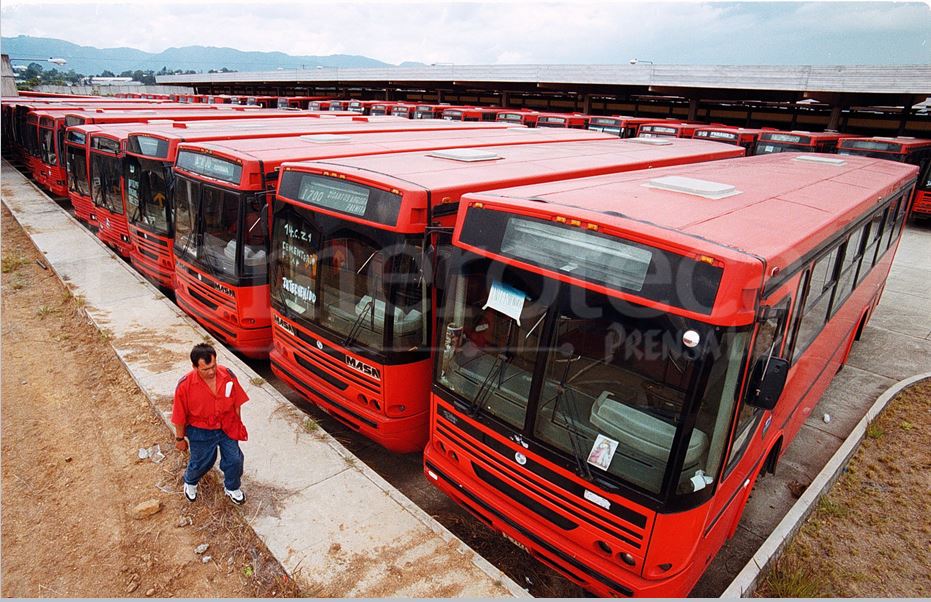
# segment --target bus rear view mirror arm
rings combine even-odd
[[[769,359],[765,372],[760,378],[755,376],[763,370],[754,369],[754,377],[751,384],[746,403],[751,406],[771,411],[775,406],[783,391],[789,370],[789,362],[782,358],[774,357]],[[765,358],[759,362],[766,362]]]

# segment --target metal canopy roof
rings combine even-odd
[[[931,65],[865,66],[815,66],[677,65],[622,64],[618,65],[442,65],[418,67],[358,68],[330,68],[160,76],[157,83],[207,86],[221,84],[311,84],[321,86],[435,87],[480,88],[531,91],[545,89],[573,90],[582,93],[613,93],[621,89],[629,93],[645,93],[707,98],[747,98],[774,99],[778,97],[812,98],[832,103],[842,96],[848,102],[871,104],[911,105],[931,95]]]

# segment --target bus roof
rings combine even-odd
[[[605,141],[616,140],[614,136],[584,130],[551,132],[546,130],[539,131],[527,128],[468,129],[379,131],[359,131],[354,133],[244,139],[217,141],[180,145],[178,151],[208,152],[213,156],[237,160],[244,164],[261,162],[267,174],[284,163],[327,159],[360,155],[407,153],[419,149],[445,149],[461,147],[488,146],[588,141]]]
[[[740,147],[704,141],[671,140],[666,143],[656,144],[634,139],[620,139],[608,133],[609,139],[540,145],[501,146],[482,148],[483,153],[492,157],[486,160],[461,160],[437,157],[435,151],[426,151],[350,158],[324,163],[286,164],[284,168],[337,172],[370,181],[380,178],[400,189],[423,189],[455,195],[467,192],[474,187],[503,187],[517,185],[523,179],[550,174],[562,174],[565,178],[587,174],[615,172],[622,166],[626,169],[647,169],[675,163],[690,156],[706,160],[743,156],[744,150]],[[453,151],[445,155],[455,157],[457,153]]]
[[[464,201],[483,201],[504,206],[541,208],[548,213],[570,215],[635,235],[667,240],[682,247],[711,255],[738,251],[749,261],[765,260],[770,275],[773,269],[784,271],[877,204],[877,200],[889,196],[918,174],[915,166],[866,157],[807,153],[780,153],[728,160],[554,182],[467,195]],[[670,177],[686,178],[685,184],[730,190],[731,196],[712,198],[667,187]]]

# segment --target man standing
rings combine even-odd
[[[240,407],[249,399],[232,371],[216,363],[216,350],[208,344],[199,344],[194,346],[190,354],[193,370],[179,380],[174,397],[172,421],[176,429],[176,448],[183,453],[190,447],[190,459],[183,477],[183,491],[186,498],[192,502],[196,499],[198,482],[216,463],[218,449],[221,456],[220,467],[224,475],[224,493],[237,505],[245,503],[245,496],[241,489],[244,457],[237,441],[247,440],[247,433],[240,417]]]

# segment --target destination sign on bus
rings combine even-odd
[[[664,134],[675,134],[676,132],[675,128],[668,127],[662,126],[646,126],[642,129],[646,132],[650,132]]]
[[[698,131],[695,135],[696,138],[705,138],[725,140],[730,140],[732,141],[737,139],[737,134],[728,132],[708,131]]]
[[[900,143],[870,140],[844,140],[841,144],[841,149],[870,150],[892,152],[898,152],[902,149]]]
[[[392,226],[397,223],[401,205],[401,196],[390,192],[329,177],[304,172],[286,171],[282,176],[279,191],[280,196],[315,206],[362,218],[377,223]]]
[[[668,251],[596,232],[560,225],[551,221],[483,208],[469,207],[458,239],[481,254],[499,255],[537,266],[555,273],[622,291],[632,292],[644,298],[703,314],[711,314],[723,273],[723,267],[702,262]]]
[[[763,134],[762,139],[777,142],[800,143],[806,143],[809,141],[808,137],[790,134],[769,133],[771,134]]]
[[[177,167],[197,174],[239,185],[242,173],[242,166],[230,161],[204,154],[188,151],[180,151],[176,163]]]
[[[92,141],[92,148],[110,153],[118,153],[120,150],[120,142],[108,138],[96,137]]]

